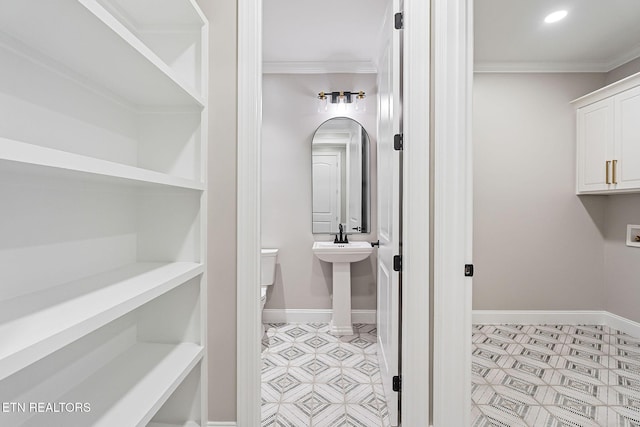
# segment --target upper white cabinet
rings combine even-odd
[[[8,0],[0,2],[0,401],[26,405],[0,412],[0,425],[51,426],[203,426],[207,425],[206,378],[206,182],[208,23],[194,0]],[[58,404],[56,411],[32,410],[31,403]],[[61,408],[60,401],[75,404]]]
[[[618,120],[615,127],[615,153],[620,159],[617,166],[615,181],[618,189],[633,189],[640,190],[640,86],[622,93],[614,97],[614,104],[615,106],[614,115]]]
[[[640,73],[639,73],[573,101],[577,109],[577,194],[587,193],[602,194],[620,192],[640,192]]]

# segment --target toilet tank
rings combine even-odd
[[[261,286],[273,285],[275,278],[275,273],[278,249],[272,249],[262,248],[261,251]]]

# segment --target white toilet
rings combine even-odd
[[[261,289],[261,314],[265,305],[267,297],[267,291],[268,287],[273,285],[275,278],[276,263],[277,259],[278,249],[271,249],[263,248],[261,251],[261,279],[260,283]],[[262,332],[264,335],[264,324],[262,327]]]

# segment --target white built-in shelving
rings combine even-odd
[[[29,171],[43,175],[48,174],[52,176],[75,176],[79,179],[87,179],[126,184],[129,180],[131,184],[145,186],[166,186],[197,190],[204,190],[204,182],[184,178],[113,162],[53,149],[6,139],[0,137],[0,169],[11,170],[15,172],[29,173]]]
[[[26,405],[26,410],[0,411],[0,425],[50,426],[206,426],[206,178],[208,23],[194,0],[175,0],[160,3],[150,0],[9,0],[0,3],[0,242],[0,401]],[[83,409],[56,412],[28,410],[30,404],[84,403]]]

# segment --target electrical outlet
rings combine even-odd
[[[640,247],[640,225],[627,225],[627,232],[626,245],[633,247]]]

